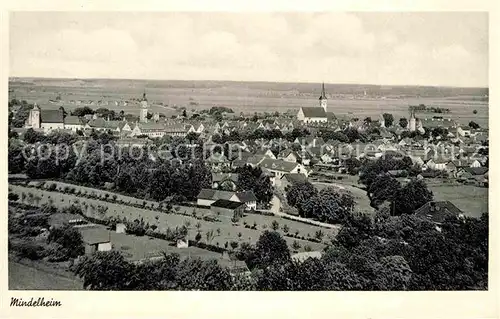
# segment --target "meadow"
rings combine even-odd
[[[79,279],[63,270],[45,269],[40,261],[33,262],[28,260],[16,261],[9,257],[8,266],[8,286],[9,290],[83,290],[83,284]]]
[[[302,106],[317,106],[321,85],[312,83],[225,82],[209,81],[160,81],[126,80],[12,79],[9,83],[9,97],[38,103],[43,108],[56,108],[60,105],[49,104],[49,99],[55,99],[59,94],[64,102],[62,104],[68,111],[79,106],[66,102],[70,100],[94,100],[121,101],[141,98],[144,91],[146,91],[152,112],[162,112],[168,116],[179,114],[172,106],[186,107],[190,111],[197,111],[215,106],[231,107],[236,113],[272,112],[276,111],[283,112],[290,110],[295,113]],[[340,117],[345,116],[363,118],[368,116],[378,119],[383,112],[392,113],[396,119],[408,116],[408,106],[417,104],[450,109],[450,116],[464,125],[473,120],[483,127],[488,127],[488,103],[484,97],[489,89],[441,88],[419,87],[393,87],[362,85],[325,84],[329,99],[328,110]],[[128,113],[139,113],[139,106],[117,106],[111,104],[105,107],[118,111],[123,110]],[[428,113],[421,117],[430,117],[434,114]],[[478,114],[472,114],[475,109]]]
[[[464,215],[472,217],[480,217],[483,212],[488,212],[488,188],[479,187],[471,185],[451,185],[441,184],[443,185],[435,184],[429,184],[428,187],[433,192],[435,200],[442,201],[448,200],[464,212]]]
[[[240,243],[245,242],[255,244],[263,230],[270,230],[273,221],[277,221],[280,227],[279,232],[284,234],[283,225],[288,225],[290,235],[299,230],[300,236],[307,237],[308,233],[311,238],[315,236],[316,231],[320,230],[325,234],[323,241],[327,242],[335,235],[335,231],[278,217],[248,214],[236,226],[221,217],[221,222],[211,222],[197,219],[191,216],[193,208],[178,205],[179,209],[173,208],[177,212],[168,214],[148,209],[140,208],[94,199],[79,197],[74,195],[48,191],[34,188],[28,188],[17,185],[8,185],[12,192],[17,193],[22,199],[22,193],[31,193],[42,198],[37,205],[42,205],[49,202],[59,208],[68,206],[76,203],[82,206],[85,214],[91,217],[102,219],[106,217],[124,217],[128,220],[143,219],[145,223],[156,226],[160,232],[166,231],[167,227],[171,228],[180,227],[184,225],[188,226],[188,239],[194,240],[199,231],[203,237],[202,241],[206,241],[205,237],[206,231],[213,231],[215,236],[210,242],[214,245],[218,242],[221,247],[227,242],[235,241]],[[326,244],[288,237],[283,237],[291,247],[295,240],[300,244],[302,252],[307,245],[313,250],[322,250]],[[210,213],[210,211],[196,208],[197,216],[201,217],[205,213]],[[99,213],[96,208],[100,205],[108,208],[105,212]],[[257,229],[245,228],[245,222],[250,226],[257,221]],[[139,255],[149,254],[147,251],[139,250]],[[183,212],[190,216],[178,214]],[[102,191],[93,189],[97,193]],[[28,203],[27,197],[24,203]],[[212,253],[207,251],[208,256]]]

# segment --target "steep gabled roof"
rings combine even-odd
[[[226,191],[211,189],[202,189],[197,197],[199,199],[205,199],[214,200],[223,199],[228,200],[233,196],[234,196],[235,192]]]
[[[449,201],[431,201],[416,210],[415,214],[425,217],[429,220],[433,222],[439,223],[443,222],[446,217],[450,215],[457,217],[463,214],[463,212],[453,204]]]
[[[473,175],[483,175],[489,171],[488,167],[468,167],[464,169]]]
[[[284,178],[289,182],[293,184],[305,182],[307,181],[307,177],[303,174],[294,173],[290,174],[286,174],[282,177]]]
[[[290,172],[297,167],[298,164],[293,162],[289,162],[281,160],[265,159],[259,164],[260,167],[265,168],[270,170],[274,170],[286,172]]]
[[[241,202],[237,202],[223,199],[219,199],[210,205],[212,207],[216,207],[228,209],[235,209],[245,205],[245,204]]]
[[[240,201],[244,203],[251,202],[256,202],[257,200],[257,199],[253,191],[245,191],[237,193],[236,194],[236,195]]]
[[[322,107],[301,107],[303,113],[305,117],[314,118],[327,118],[327,115],[325,111]]]
[[[63,115],[62,111],[58,110],[43,110],[43,108],[40,112],[41,119],[41,123],[62,123],[64,122]]]
[[[64,123],[67,125],[81,125],[82,123],[81,119],[80,118],[76,116],[71,116],[69,115],[64,119]]]

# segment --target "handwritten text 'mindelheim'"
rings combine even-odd
[[[32,297],[30,300],[23,300],[22,298],[18,298],[12,297],[11,300],[10,306],[13,307],[59,307],[62,305],[60,301],[55,300],[51,299],[46,301],[44,297],[39,297],[36,299]]]

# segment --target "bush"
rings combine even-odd
[[[57,187],[58,186],[54,183],[52,183],[48,186],[48,190],[51,191],[56,191]]]
[[[8,200],[11,201],[17,201],[19,199],[19,195],[15,193],[8,193]]]
[[[25,242],[20,244],[13,247],[16,251],[18,251],[19,256],[23,258],[27,258],[33,260],[37,260],[41,259],[46,256],[46,252],[43,246],[33,242]]]
[[[230,245],[232,249],[236,249],[238,246],[238,242],[232,241],[231,240]]]

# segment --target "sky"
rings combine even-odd
[[[9,14],[10,77],[114,78],[182,80],[214,80],[347,83],[358,84],[455,86],[466,87],[488,87],[488,14],[463,12],[391,13],[296,12],[284,13],[226,13],[208,12],[204,13],[90,12],[17,12]]]

